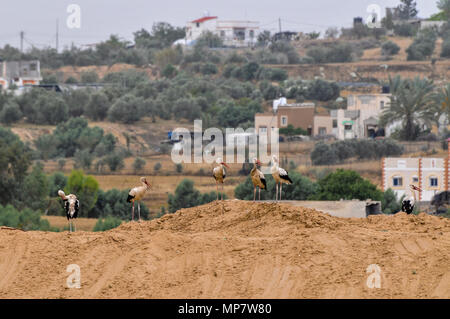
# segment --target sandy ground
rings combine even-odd
[[[324,214],[314,210],[273,203],[256,203],[231,200],[183,210],[149,222],[123,224],[119,228],[101,233],[80,232],[71,234],[67,233],[26,232],[0,227],[0,298],[7,298],[228,298],[450,298],[450,220],[427,215],[411,216],[401,213],[394,216],[372,216],[366,219],[343,219]],[[81,272],[81,289],[68,288],[66,282],[70,274],[66,270],[69,264],[78,264]],[[379,266],[380,288],[368,288],[367,281],[370,274],[365,271],[371,263]]]

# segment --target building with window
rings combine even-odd
[[[276,112],[258,113],[255,114],[255,130],[261,134],[267,133],[270,137],[270,132],[277,128],[287,128],[290,124],[295,128],[301,128],[308,132],[309,136],[313,134],[315,111],[315,105],[312,103],[301,103],[299,104],[292,104],[280,105],[276,110]]]
[[[426,201],[430,201],[436,193],[443,191],[448,190],[449,178],[449,166],[448,159],[440,158],[386,158],[382,160],[382,182],[383,190],[392,189],[396,194],[398,198],[404,196],[412,196],[409,185],[413,184],[419,187],[423,190],[420,194],[419,200]]]
[[[20,89],[25,86],[38,85],[42,79],[40,71],[40,62],[37,60],[33,60],[31,61],[0,61],[0,89],[9,89],[12,87],[16,87]]]
[[[338,139],[367,138],[375,137],[376,133],[379,128],[379,120],[384,109],[390,106],[390,94],[376,94],[369,93],[365,94],[349,94],[347,97],[347,110],[340,109],[331,111],[331,116],[333,124],[333,133]]]
[[[216,16],[210,16],[208,15],[201,18],[191,21],[186,24],[186,35],[185,39],[181,39],[176,41],[177,44],[192,45],[203,33],[208,32],[218,35],[226,46],[241,47],[253,46],[257,42],[257,38],[259,33],[259,22],[255,21],[237,20],[221,20]]]

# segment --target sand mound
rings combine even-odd
[[[450,297],[450,220],[426,215],[411,216],[401,213],[394,216],[372,216],[366,219],[341,219],[312,210],[280,204],[225,201],[183,210],[149,222],[123,224],[116,229],[101,233],[80,232],[72,234],[66,233],[26,232],[0,227],[0,298],[107,298],[111,297],[130,298],[396,298]],[[68,289],[66,282],[69,274],[66,269],[69,264],[78,264],[81,271],[81,289]],[[368,288],[366,284],[369,274],[365,271],[370,264],[376,264],[380,267],[381,288]]]

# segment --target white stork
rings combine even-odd
[[[402,211],[406,212],[408,215],[412,213],[414,211],[414,207],[417,200],[416,197],[416,191],[421,192],[422,190],[414,185],[410,185],[411,191],[413,196],[411,196],[408,198],[403,199],[402,204]]]
[[[140,202],[144,196],[147,190],[151,188],[145,177],[141,177],[140,180],[142,184],[142,186],[138,186],[131,189],[128,194],[127,202],[132,203],[132,221],[134,221],[134,213],[135,201],[138,201],[138,219],[140,222]]]
[[[272,157],[272,162],[271,172],[276,184],[276,202],[278,199],[278,192],[279,194],[279,199],[281,202],[282,185],[283,183],[288,184],[292,184],[292,181],[288,175],[288,172],[282,168],[281,169],[278,165],[278,159],[274,154]]]
[[[262,164],[261,163],[257,158],[254,158],[253,161],[254,166],[250,173],[251,178],[254,188],[254,202],[256,199],[256,192],[257,186],[259,189],[259,201],[260,199],[261,189],[265,189],[266,191],[267,187],[265,177],[263,173],[259,170],[257,166]]]
[[[224,180],[226,177],[226,172],[225,167],[230,168],[227,164],[223,162],[221,158],[217,158],[215,163],[219,164],[213,170],[213,178],[214,176],[216,182],[217,196],[217,200],[219,200],[219,182],[222,186],[222,190],[221,197],[222,201],[223,199]]]
[[[72,194],[70,194],[66,196],[64,192],[60,190],[59,189],[58,194],[62,199],[64,203],[64,208],[69,225],[69,231],[72,232],[72,226],[73,220],[77,218],[79,211],[80,205],[76,195]],[[74,231],[76,231],[76,226],[74,223]]]

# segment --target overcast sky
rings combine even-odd
[[[0,0],[0,47],[8,43],[16,47],[20,45],[20,30],[25,32],[25,49],[32,44],[40,48],[44,46],[55,46],[56,23],[59,19],[59,37],[60,49],[72,43],[79,45],[96,43],[107,38],[111,34],[116,34],[125,39],[133,40],[132,32],[142,28],[150,29],[154,22],[165,21],[177,26],[184,26],[187,21],[201,17],[207,12],[222,19],[246,19],[260,22],[260,28],[274,31],[278,31],[278,18],[281,18],[283,30],[310,32],[314,30],[323,32],[328,26],[347,27],[351,25],[353,17],[360,16],[365,18],[368,14],[366,9],[371,3],[381,6],[383,16],[385,7],[397,6],[400,0],[157,0],[41,0],[35,1],[13,0]],[[71,4],[78,4],[81,9],[81,29],[69,29],[66,22],[69,15],[66,8]],[[420,17],[427,17],[437,12],[436,0],[417,0]]]

